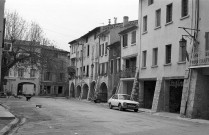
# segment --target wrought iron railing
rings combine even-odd
[[[120,73],[120,77],[123,78],[134,78],[135,76],[136,71],[136,67],[130,67],[128,68],[123,68]]]
[[[194,52],[190,55],[191,60],[190,61],[190,66],[198,66],[209,65],[209,49],[208,51],[204,51],[200,52],[202,51]]]

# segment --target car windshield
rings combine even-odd
[[[130,96],[128,95],[118,95],[119,99],[124,100],[130,100]]]

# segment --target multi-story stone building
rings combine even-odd
[[[114,88],[118,86],[120,71],[120,51],[117,55],[117,59],[116,61],[115,56],[110,59],[109,55],[110,51],[109,51],[113,46],[117,46],[118,49],[118,44],[120,41],[120,36],[118,33],[122,30],[132,26],[132,25],[137,24],[137,21],[132,21],[128,22],[128,18],[126,23],[126,27],[124,27],[124,23],[117,23],[106,25],[107,26],[98,27],[89,32],[80,38],[76,40],[74,40],[69,43],[71,47],[71,60],[72,66],[75,66],[76,72],[76,76],[70,82],[70,93],[75,93],[76,97],[80,97],[84,99],[92,98],[95,94],[100,96],[102,101],[106,101],[112,94]],[[91,76],[88,76],[90,72]],[[89,54],[91,56],[86,56]],[[74,97],[73,95],[70,97]],[[118,69],[117,65],[118,63]]]
[[[120,39],[121,45],[121,65],[120,80],[119,93],[122,93],[131,95],[132,90],[135,77],[138,66],[137,62],[138,56],[138,45],[137,41],[138,29],[138,20],[136,21],[132,21],[131,24],[129,24],[128,17],[124,17],[123,30],[118,34],[122,37]]]
[[[0,70],[1,68],[2,58],[2,53],[3,49],[2,51],[3,47],[2,49],[3,42],[3,39],[4,35],[3,37],[4,33],[4,12],[5,0],[1,0],[0,3]],[[0,71],[0,82],[2,82],[1,77],[1,70]],[[2,91],[0,87],[0,93]]]
[[[97,34],[101,31],[101,27],[96,27],[96,28],[90,31],[78,39],[69,42],[71,50],[70,59],[71,66],[70,67],[74,69],[76,73],[75,74],[74,76],[71,76],[71,79],[69,83],[70,85],[70,97],[73,97],[85,99],[89,98],[94,95],[93,94],[95,90],[96,83],[95,79],[98,77],[97,72],[98,66],[97,62],[98,58],[97,59],[98,53],[98,49],[97,47],[99,43],[99,38],[98,40]]]
[[[208,93],[207,89],[208,71],[207,67],[208,63],[207,55],[208,41],[208,19],[206,14],[209,3],[208,1],[190,0],[180,0],[182,1],[170,0],[163,1],[157,0],[139,0],[139,35],[138,39],[139,45],[139,78],[140,82],[139,85],[139,101],[142,107],[152,109],[152,111],[163,111],[175,113],[180,113],[189,117],[209,118],[208,103]]]
[[[35,95],[39,95],[60,96],[68,95],[70,94],[66,94],[68,90],[69,92],[67,67],[68,61],[68,54],[69,52],[55,48],[51,46],[44,46],[39,44],[41,43],[38,43],[32,47],[36,48],[35,49],[35,51],[41,55],[43,54],[43,57],[49,57],[49,64],[48,62],[43,65],[42,63],[38,63],[39,69],[38,67],[33,65],[33,64],[26,66],[27,61],[23,61],[19,62],[9,70],[8,74],[5,78],[7,81],[3,88],[15,95],[21,95],[23,90],[23,86],[26,84],[32,84],[34,85]],[[17,44],[13,43],[12,47],[14,48],[18,46],[21,46],[21,48],[27,48],[31,42],[27,41],[22,41]],[[24,53],[20,54],[18,55],[24,55]],[[42,59],[46,60],[46,58]],[[53,61],[51,60],[50,59],[53,59]],[[30,61],[33,62],[33,60]],[[56,61],[56,63],[53,62]],[[41,57],[40,60],[41,62]]]

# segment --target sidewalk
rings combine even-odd
[[[183,120],[185,121],[198,123],[205,124],[209,124],[209,120],[199,119],[194,119],[182,117],[179,116],[181,115],[176,113],[162,112],[153,112],[153,111],[149,109],[139,108],[139,112],[152,115],[166,118],[174,119]],[[74,99],[72,100],[77,100],[83,102],[90,103],[98,105],[105,107],[108,107],[108,103],[96,103],[86,100],[82,100]]]
[[[8,111],[4,106],[3,108],[3,106],[0,102],[0,134],[2,130],[14,120],[15,120],[15,116]]]

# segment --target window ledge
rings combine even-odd
[[[145,31],[141,34],[143,35],[148,33],[148,31]]]
[[[151,66],[151,68],[157,68],[158,66],[159,65],[155,65]]]
[[[132,43],[131,46],[135,46],[136,44],[137,43]]]
[[[125,49],[129,46],[124,46],[123,49]]]
[[[164,66],[171,66],[173,64],[169,63],[168,64],[164,64]]]
[[[141,69],[146,69],[146,67],[142,67]]]
[[[167,26],[174,23],[173,22],[173,21],[169,22],[164,25]]]
[[[158,26],[153,29],[155,30],[162,28],[160,27],[162,26]]]
[[[186,64],[186,61],[180,61],[178,62],[176,63],[178,64]]]
[[[180,18],[180,20],[183,20],[190,17],[190,15],[186,15],[186,16]]]

